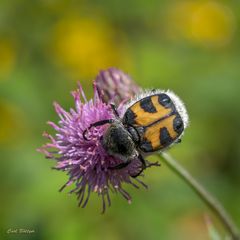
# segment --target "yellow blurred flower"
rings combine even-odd
[[[179,37],[185,38],[193,42],[203,45],[211,47],[216,47],[223,46],[229,43],[232,39],[235,31],[236,23],[234,15],[230,8],[216,1],[182,1],[171,6],[168,12],[167,17],[167,25],[168,33],[173,37],[178,39]]]
[[[12,42],[8,40],[4,39],[0,39],[0,79],[1,79],[7,76],[12,70],[14,66],[16,58],[16,54],[14,46]]]
[[[12,104],[2,99],[0,99],[0,110],[1,114],[0,121],[0,144],[15,144],[17,140],[18,142],[22,141],[24,137],[22,133],[24,128],[25,130],[26,122],[24,122],[24,118],[22,113],[21,110]]]
[[[97,19],[79,18],[67,18],[69,19],[64,19],[57,23],[53,31],[53,53],[56,62],[62,66],[73,75],[74,78],[83,77],[89,77],[95,75],[100,69],[104,69],[113,66],[120,66],[126,62],[127,56],[126,52],[122,51],[121,38],[112,27],[105,22]]]

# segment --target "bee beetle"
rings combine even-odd
[[[185,107],[182,101],[171,91],[154,90],[150,91],[146,91],[138,95],[134,98],[125,106],[125,110],[122,118],[121,119],[114,105],[111,105],[117,119],[107,119],[91,124],[83,133],[84,140],[87,140],[86,133],[90,128],[107,124],[109,125],[102,138],[102,142],[103,146],[110,155],[115,156],[122,160],[122,163],[116,166],[110,167],[110,169],[121,169],[125,167],[134,159],[138,158],[142,164],[141,170],[136,174],[131,177],[136,177],[147,167],[151,165],[158,165],[153,163],[147,165],[142,155],[144,155],[158,151],[162,151],[174,144],[180,142],[185,129],[188,124],[188,115]]]

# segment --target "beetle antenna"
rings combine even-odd
[[[117,115],[118,119],[120,117],[115,105],[114,104],[110,104],[113,111],[116,117]]]
[[[113,123],[115,121],[112,119],[105,119],[107,120],[103,120],[93,123],[94,124],[90,124],[90,126],[83,131],[83,134],[82,134],[85,141],[89,141],[91,140],[87,138],[86,135],[87,131],[88,131],[93,127],[101,126],[107,124]]]

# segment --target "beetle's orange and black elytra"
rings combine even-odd
[[[147,97],[141,100],[140,101],[140,106],[145,112],[152,113],[156,113],[157,111],[157,110],[152,101],[151,97]]]
[[[173,92],[169,91],[156,90],[154,91],[146,91],[136,96],[126,105],[126,109],[121,118],[113,104],[111,105],[115,119],[107,119],[101,120],[90,125],[83,133],[83,138],[87,141],[86,133],[93,127],[109,124],[109,125],[101,139],[102,146],[108,154],[117,158],[122,161],[118,164],[107,168],[112,170],[125,168],[133,161],[137,159],[142,163],[142,165],[138,173],[129,175],[135,178],[141,174],[145,168],[155,165],[155,167],[159,163],[147,163],[142,156],[142,152],[149,153],[165,149],[174,143],[179,142],[188,123],[188,117],[187,112],[183,103]]]
[[[167,94],[163,93],[159,93],[141,99],[128,108],[124,116],[123,121],[124,124],[133,126],[139,134],[140,138],[140,142],[139,147],[143,152],[153,152],[167,147],[173,143],[177,140],[184,130],[184,126],[183,121],[180,115],[177,111],[175,106],[173,102]]]

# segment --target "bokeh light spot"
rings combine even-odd
[[[206,47],[220,47],[224,46],[230,42],[233,38],[236,26],[236,22],[235,17],[232,11],[229,7],[222,4],[218,2],[212,1],[194,1],[196,2],[189,1],[185,1],[174,4],[170,7],[167,16],[167,22],[168,24],[167,29],[168,35],[176,39],[182,38]]]
[[[16,54],[14,46],[12,42],[8,40],[4,39],[0,39],[0,79],[2,79],[8,75],[12,70],[15,64]]]
[[[23,137],[22,133],[26,128],[24,118],[22,113],[20,109],[16,106],[10,103],[0,99],[0,110],[1,114],[0,123],[0,144],[6,144],[11,145],[16,143],[16,141],[22,141]]]
[[[62,66],[73,75],[74,78],[79,77],[90,77],[97,73],[100,68],[105,68],[112,66],[120,65],[124,60],[124,50],[122,53],[121,41],[115,30],[110,25],[103,21],[95,19],[81,18],[70,18],[68,19],[63,19],[57,23],[53,30],[53,52],[56,62]]]

